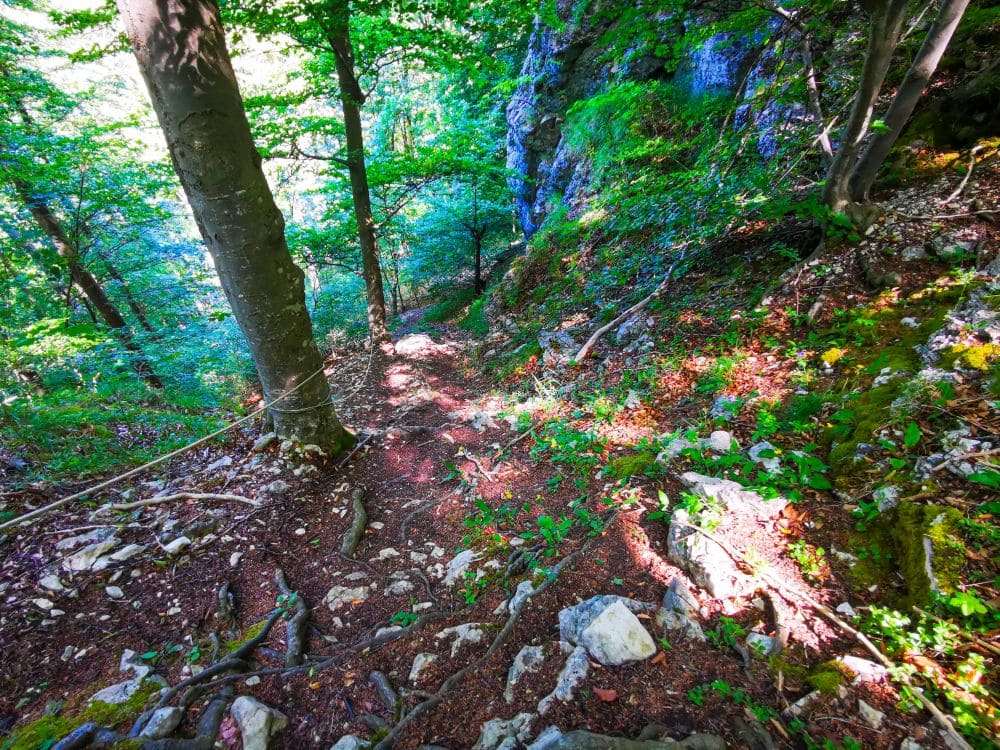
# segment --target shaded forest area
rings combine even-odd
[[[1000,7],[991,0],[728,2],[294,0],[2,0],[0,18],[0,738],[2,750],[357,748],[940,749],[995,747],[1000,733],[996,663],[1000,650],[1000,199]]]

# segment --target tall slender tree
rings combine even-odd
[[[236,319],[247,340],[268,402],[289,393],[271,412],[278,436],[317,445],[335,455],[353,443],[353,436],[342,427],[335,412],[305,303],[303,272],[293,263],[286,243],[284,219],[276,205],[256,150],[227,48],[218,7],[212,0],[117,0],[129,38],[177,172]]]

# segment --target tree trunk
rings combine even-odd
[[[268,185],[252,137],[226,45],[218,7],[210,0],[118,0],[128,37],[146,83],[175,168],[236,319],[247,340],[267,401],[291,393],[271,410],[276,433],[283,438],[317,445],[335,456],[353,443],[353,436],[342,428],[333,408],[321,356],[314,339],[305,301],[303,272],[292,262],[284,232],[284,221]]]
[[[475,291],[476,295],[482,294],[485,288],[484,286],[482,274],[482,236],[478,233],[474,233],[475,257]]]
[[[149,333],[153,333],[154,329],[147,316],[144,307],[135,297],[132,293],[127,283],[115,265],[103,257],[103,262],[107,269],[109,276],[120,284],[122,293],[125,298],[126,302],[142,328]]]
[[[363,270],[368,306],[369,333],[373,342],[390,341],[387,325],[386,304],[365,159],[363,128],[359,109],[366,99],[355,76],[353,49],[349,33],[349,11],[345,2],[343,8],[333,20],[334,30],[327,39],[334,53],[344,120],[348,168],[362,257]]]
[[[878,172],[890,150],[897,140],[934,72],[966,10],[970,0],[945,0],[940,9],[887,112],[884,121],[888,129],[875,135],[868,144],[855,167],[851,185],[852,199],[858,202],[867,201],[869,192]]]
[[[28,184],[15,178],[15,187],[42,231],[49,239],[60,257],[66,261],[70,274],[71,281],[81,292],[86,300],[97,312],[108,327],[129,353],[133,368],[144,381],[154,388],[162,388],[163,384],[139,346],[132,337],[126,322],[118,309],[107,295],[102,285],[84,265],[57,218],[52,212],[45,200],[33,195]]]
[[[824,164],[828,167],[834,156],[831,142],[827,132],[819,90],[816,79],[815,68],[809,36],[807,35],[802,38],[801,45],[801,55],[805,72],[807,92],[810,110],[817,123],[818,133],[818,140]]]
[[[837,151],[828,171],[822,200],[833,212],[850,214],[853,207],[849,184],[860,148],[869,128],[873,111],[898,41],[907,6],[906,0],[874,0],[866,5],[871,18],[867,50],[858,87],[848,121],[843,131]]]

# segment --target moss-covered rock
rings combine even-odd
[[[947,506],[902,502],[893,512],[889,521],[900,572],[906,583],[906,603],[911,605],[928,603],[932,592],[953,593],[965,561],[964,546],[956,532],[963,515],[955,509]]]
[[[837,662],[831,661],[819,665],[812,670],[805,679],[806,683],[816,690],[825,695],[834,695],[838,693],[839,689],[845,682],[845,675],[841,667]]]
[[[643,451],[624,455],[613,459],[608,466],[606,472],[609,476],[620,479],[627,479],[633,476],[645,474],[656,466],[656,455],[650,452]]]

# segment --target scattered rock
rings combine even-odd
[[[771,455],[760,455],[765,452],[773,452],[776,446],[765,440],[754,445],[748,451],[748,456],[752,462],[762,465],[766,471],[771,472],[779,469],[781,464],[780,460],[777,456]]]
[[[414,585],[408,580],[403,579],[392,582],[384,591],[385,594],[391,596],[408,594],[414,590]]]
[[[233,717],[241,732],[244,750],[266,750],[271,737],[287,725],[289,719],[282,713],[249,696],[240,696],[233,703],[230,710]]]
[[[520,713],[509,719],[493,719],[486,722],[482,725],[480,736],[472,750],[496,750],[516,747],[516,742],[526,740],[529,735],[530,725],[535,716],[529,713]],[[515,743],[505,743],[505,740],[514,739]]]
[[[346,735],[333,745],[330,750],[367,750],[372,746],[369,742],[361,739],[354,735]]]
[[[65,571],[70,572],[83,571],[92,569],[99,558],[106,553],[118,545],[118,539],[113,537],[110,539],[92,544],[85,547],[62,561],[62,567]]]
[[[38,608],[47,611],[51,610],[54,606],[54,602],[48,599],[44,598],[36,598],[31,601],[38,607]]]
[[[180,536],[165,544],[163,548],[168,554],[175,555],[187,548],[191,543],[191,539],[186,536]]]
[[[558,367],[567,364],[577,351],[578,346],[572,337],[565,331],[543,331],[538,332],[538,343],[542,350],[542,363],[549,367]]]
[[[739,398],[729,395],[721,395],[717,397],[709,411],[709,418],[716,420],[726,422],[730,421],[738,415],[739,409]]]
[[[413,684],[417,684],[424,670],[437,659],[437,654],[423,652],[417,654],[414,659],[409,675],[409,681]]]
[[[130,543],[110,555],[111,559],[117,562],[123,562],[128,560],[140,553],[147,547],[145,545]]]
[[[704,441],[703,445],[716,453],[726,453],[731,450],[733,443],[733,439],[731,433],[725,430],[716,430],[711,433],[708,439]]]
[[[125,594],[121,588],[117,586],[105,586],[105,592],[110,598],[115,599],[120,599],[124,598]]]
[[[526,580],[519,583],[515,591],[508,604],[508,611],[512,614],[516,613],[527,599],[534,593],[535,589],[534,585],[531,580]]]
[[[484,638],[483,623],[466,623],[460,625],[447,628],[438,633],[435,637],[437,639],[445,639],[450,637],[454,638],[451,650],[451,656],[455,657],[464,644],[478,643]]]
[[[701,625],[693,618],[698,610],[698,604],[683,578],[678,576],[673,579],[664,595],[662,606],[656,613],[656,622],[659,627],[671,630],[681,630],[692,639],[702,641],[706,639]]]
[[[619,602],[631,612],[648,612],[656,608],[652,605],[615,595],[598,595],[576,605],[564,608],[558,614],[560,633],[560,639],[572,644],[581,645],[583,634],[587,627],[612,604]]]
[[[462,579],[471,566],[480,556],[473,550],[469,549],[461,552],[457,555],[448,563],[444,581],[445,586],[453,586]]]
[[[113,527],[104,527],[92,530],[85,534],[70,537],[62,539],[55,544],[55,549],[61,551],[68,550],[86,544],[93,544],[109,540],[115,536],[115,531]]]
[[[771,652],[775,645],[775,640],[769,636],[756,632],[749,632],[746,637],[746,644],[749,648],[751,653],[761,657],[767,657]]]
[[[39,584],[42,588],[52,592],[62,592],[66,590],[58,576],[53,574],[42,577],[39,581]]]
[[[873,494],[873,498],[878,504],[878,508],[879,512],[885,512],[898,505],[900,496],[900,492],[899,488],[893,485],[885,485],[874,490]]]
[[[204,470],[205,473],[213,473],[232,465],[233,463],[233,458],[227,455],[220,458],[208,465]]]
[[[507,703],[512,703],[514,699],[513,691],[519,680],[526,674],[536,671],[546,659],[545,647],[526,645],[518,653],[508,671],[507,681],[504,693],[504,697]]]
[[[856,616],[856,612],[851,605],[847,602],[843,602],[836,607],[836,612],[843,614],[848,617],[852,618]]]
[[[903,261],[913,261],[925,259],[928,257],[927,253],[923,246],[917,245],[905,247],[901,252],[901,257]]]
[[[764,499],[756,492],[747,489],[734,481],[702,475],[695,472],[685,472],[679,478],[695,495],[713,500],[725,509],[754,515],[761,520],[775,519],[787,505],[787,500],[780,498]]]
[[[582,632],[580,642],[599,663],[606,665],[617,666],[628,662],[643,660],[656,654],[656,645],[652,638],[632,611],[623,605],[620,601],[616,601],[602,611]]]
[[[229,562],[231,568],[236,568],[244,553],[236,551],[238,552],[234,552],[230,555]]]
[[[557,682],[554,690],[540,701],[537,709],[539,714],[544,714],[549,711],[557,700],[566,704],[572,699],[575,688],[580,685],[590,672],[590,662],[587,656],[587,650],[582,646],[577,646],[568,657],[557,678]],[[634,618],[630,611],[621,607],[624,611]],[[623,606],[617,603],[615,604],[619,607]]]
[[[101,702],[114,705],[122,704],[128,701],[139,688],[141,682],[140,678],[134,678],[104,688],[90,697],[89,702]]]
[[[273,432],[268,432],[263,434],[256,440],[251,448],[251,452],[255,453],[262,452],[272,445],[277,441],[277,435]]]
[[[265,492],[272,495],[282,495],[286,493],[291,489],[291,485],[287,482],[281,479],[277,479],[268,484],[265,489]]]
[[[549,727],[532,743],[528,745],[527,750],[726,750],[727,745],[724,740],[713,735],[701,734],[693,734],[681,741],[672,740],[668,737],[663,739],[634,740],[625,738],[602,735],[582,730],[563,733],[555,727]]]
[[[859,699],[858,702],[859,716],[873,729],[880,729],[886,715],[883,712],[879,711],[863,700]]]
[[[335,612],[345,605],[353,605],[365,601],[369,596],[371,592],[371,586],[347,587],[338,585],[331,588],[323,599],[323,603],[327,605],[331,611]]]
[[[183,711],[177,707],[164,707],[154,711],[139,734],[140,737],[150,739],[162,739],[168,737],[179,725],[183,717]]]
[[[854,675],[853,684],[874,683],[885,683],[888,679],[888,672],[887,668],[869,660],[850,655],[845,655],[835,659],[838,663],[846,667],[848,671]]]

